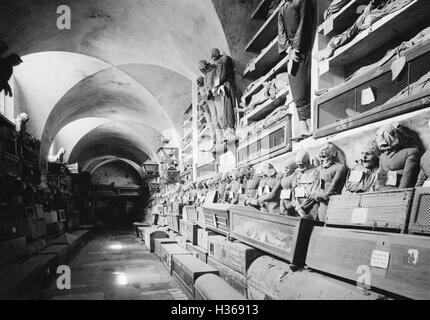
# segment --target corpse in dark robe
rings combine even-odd
[[[8,56],[8,57],[0,59],[0,94],[4,89],[5,96],[7,96],[12,97],[13,95],[12,90],[8,82],[12,76],[13,74],[13,68],[21,64],[22,62],[21,58],[16,54],[12,54]]]
[[[309,153],[304,150],[300,150],[295,157],[295,161],[298,167],[295,172],[294,176],[295,176],[293,184],[293,203],[296,214],[302,218],[316,220],[318,219],[318,203],[315,198],[320,184],[320,168],[318,167],[312,166]]]
[[[379,149],[382,153],[380,159],[380,163],[378,177],[378,189],[385,190],[407,188],[415,187],[420,170],[420,165],[421,151],[410,130],[398,123],[393,123],[379,129],[376,136],[376,143]]]
[[[377,179],[379,167],[379,152],[374,148],[370,148],[367,150],[362,152],[361,157],[357,162],[353,169],[348,173],[344,189],[343,189],[342,193],[363,193],[376,191],[377,185]]]
[[[220,49],[214,48],[211,53],[211,57],[214,63],[217,67],[217,71],[214,86],[215,103],[217,107],[218,121],[222,128],[227,139],[234,138],[235,134],[236,116],[234,111],[238,108],[237,95],[237,91],[235,83],[235,77],[233,61],[230,56],[220,54]]]
[[[278,20],[278,38],[279,52],[282,54],[286,53],[289,57],[289,63],[292,67],[289,73],[289,80],[291,91],[296,107],[299,119],[300,129],[300,135],[295,140],[305,139],[311,135],[309,131],[311,114],[310,104],[311,88],[311,54],[313,38],[316,29],[314,15],[314,9],[312,4],[312,0],[290,0],[285,2],[279,13]]]
[[[322,147],[319,154],[319,158],[321,163],[320,176],[320,184],[319,189],[315,198],[319,203],[318,214],[318,220],[324,222],[325,220],[328,204],[331,196],[334,195],[341,194],[342,190],[344,186],[348,170],[344,164],[340,162],[339,155],[340,151],[335,145],[328,143]]]

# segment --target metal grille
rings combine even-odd
[[[338,121],[346,119],[349,117],[346,111],[351,110],[355,116],[356,105],[356,101],[355,94],[354,90],[350,90],[330,100],[319,105],[318,118],[318,127],[324,127],[332,124]]]
[[[429,72],[430,64],[430,52],[428,52],[411,61],[410,66],[410,73],[409,77],[410,79],[409,81],[411,84],[417,81],[423,76]]]
[[[357,104],[357,113],[362,113],[373,109],[385,103],[404,89],[408,86],[408,73],[406,72],[402,73],[399,78],[392,82],[392,75],[391,70],[378,77],[358,87],[356,92]],[[369,87],[372,88],[375,98],[375,102],[365,105],[361,103],[362,97],[361,99],[362,91]]]
[[[383,74],[362,84],[355,88],[341,94],[317,106],[318,110],[318,128],[322,128],[343,120],[353,117],[361,113],[372,110],[382,105],[413,83],[429,72],[430,68],[430,52],[428,52],[408,62],[402,74],[394,81],[391,80],[392,74],[390,70]],[[363,105],[361,102],[362,91],[367,88],[371,88],[375,96],[375,100],[372,104]]]
[[[430,225],[430,194],[420,195],[418,209],[415,223],[418,225],[428,226],[429,229]]]

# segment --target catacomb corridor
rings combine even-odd
[[[430,299],[430,0],[1,0],[0,19],[0,300],[334,300],[417,300]]]

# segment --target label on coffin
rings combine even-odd
[[[349,177],[348,181],[354,183],[359,183],[361,180],[363,176],[363,171],[359,170],[352,170]]]
[[[280,198],[283,199],[287,200],[291,200],[291,196],[292,192],[291,189],[285,189],[281,191],[281,193]]]
[[[234,199],[234,193],[235,192],[231,191],[229,193],[229,199]]]
[[[301,187],[296,187],[295,190],[295,196],[298,198],[304,198],[306,197],[306,193],[305,188]]]
[[[424,188],[430,188],[430,180],[428,180],[424,182],[423,187]]]
[[[351,219],[351,223],[354,224],[362,224],[366,223],[367,219],[368,212],[368,208],[355,208],[352,213]]]
[[[259,196],[263,195],[263,188],[260,186],[258,189],[258,194]]]
[[[376,99],[372,88],[370,87],[369,87],[361,91],[361,104],[363,105],[367,105],[372,103],[376,101]]]
[[[271,192],[270,189],[270,187],[266,185],[264,188],[264,194],[267,194]]]
[[[371,263],[369,264],[373,267],[381,268],[384,269],[388,269],[389,261],[390,257],[390,253],[385,251],[375,250],[373,250],[371,258]]]

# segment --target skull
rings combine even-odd
[[[295,157],[295,163],[297,166],[300,172],[303,172],[309,168],[310,164],[310,156],[308,152],[304,150],[302,150],[298,152]]]
[[[320,150],[319,154],[319,158],[321,162],[321,166],[324,168],[327,168],[334,164],[337,160],[338,155],[338,151],[336,146],[330,143],[326,143]]]

